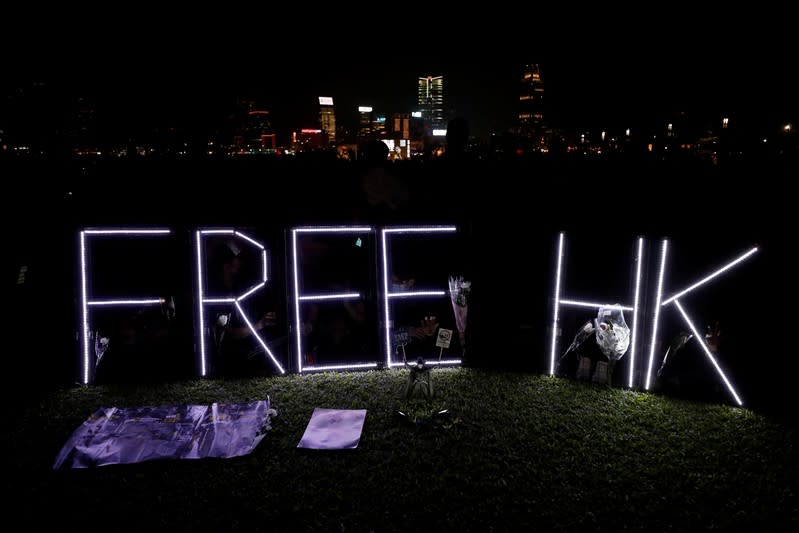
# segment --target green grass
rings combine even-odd
[[[511,530],[624,531],[721,530],[764,531],[799,529],[797,427],[741,408],[696,403],[542,376],[461,369],[433,371],[437,397],[429,404],[406,404],[403,395],[407,371],[325,374],[232,381],[209,380],[149,386],[103,386],[63,390],[47,396],[39,405],[7,419],[4,435],[7,520],[20,520],[19,530],[39,530],[52,521],[54,530],[175,531],[502,531]],[[250,456],[227,460],[165,461],[77,470],[51,470],[54,457],[73,430],[98,407],[245,401],[268,396],[279,413],[272,430]],[[314,407],[369,409],[360,446],[354,451],[320,452],[296,449]],[[448,408],[464,420],[447,430],[418,430],[396,417],[397,408],[417,413],[440,408]]]

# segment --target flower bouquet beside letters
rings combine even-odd
[[[461,347],[465,352],[465,333],[467,322],[468,300],[471,288],[471,281],[464,281],[463,277],[449,277],[449,291],[456,322],[456,326],[458,330]]]

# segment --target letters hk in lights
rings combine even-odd
[[[675,291],[671,296],[664,298],[664,283],[667,267],[668,240],[664,239],[660,247],[658,274],[655,296],[651,317],[651,331],[648,360],[644,381],[644,389],[649,390],[651,386],[654,359],[658,344],[658,328],[661,311],[673,304],[691,331],[731,396],[738,405],[743,405],[741,398],[716,359],[708,348],[679,299],[689,293],[697,289],[750,258],[758,251],[756,246],[685,288]],[[555,356],[557,349],[557,334],[561,306],[577,306],[597,308],[611,305],[563,298],[562,275],[565,256],[564,250],[566,235],[560,232],[557,246],[550,360],[550,376],[555,374]],[[639,237],[636,248],[634,290],[632,306],[619,306],[622,310],[631,311],[633,316],[629,354],[630,359],[627,383],[630,388],[634,387],[635,381],[636,350],[638,345],[638,330],[639,322],[643,317],[643,312],[639,308],[644,247],[645,242],[643,237]]]
[[[253,319],[242,304],[259,291],[264,289],[269,278],[269,250],[252,236],[232,228],[197,229],[194,233],[194,280],[196,319],[198,370],[199,376],[207,376],[209,372],[209,343],[206,319],[206,309],[222,305],[233,307],[261,346],[274,369],[283,375],[286,371],[280,363],[281,357],[270,349],[269,342],[253,325]],[[136,238],[163,238],[172,235],[171,229],[114,228],[110,229],[84,229],[79,235],[81,342],[81,380],[85,385],[93,381],[94,357],[90,347],[92,340],[92,309],[102,306],[106,308],[132,306],[161,305],[165,300],[156,296],[143,298],[103,297],[93,294],[91,287],[91,243],[93,239]],[[363,298],[362,294],[355,292],[312,294],[304,292],[299,242],[303,235],[317,235],[350,234],[356,236],[374,236],[377,230],[370,226],[315,226],[290,229],[289,258],[291,268],[287,280],[291,296],[292,335],[298,372],[346,369],[377,368],[378,362],[317,365],[303,365],[301,309],[307,302],[325,300],[349,300]],[[224,235],[254,249],[261,257],[261,278],[239,294],[216,294],[210,291],[206,282],[207,263],[206,241],[209,237]],[[380,229],[380,266],[382,271],[378,277],[380,286],[381,343],[384,342],[384,355],[380,357],[388,368],[403,364],[392,359],[392,300],[399,298],[424,298],[449,297],[444,287],[421,291],[394,293],[388,289],[392,259],[391,252],[391,240],[397,237],[426,238],[433,234],[451,234],[457,231],[456,226],[410,226]],[[440,360],[440,364],[459,364],[459,359]]]

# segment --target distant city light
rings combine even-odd
[[[365,113],[369,113],[373,111],[373,108],[370,106],[359,106],[358,109],[359,112]]]
[[[301,134],[319,134],[323,131],[320,129],[316,129],[305,128],[301,129]]]
[[[445,129],[433,129],[433,136],[446,136],[447,132],[447,130]]]
[[[629,137],[631,132],[630,128],[628,128],[627,127],[625,135]]]
[[[728,117],[724,117],[722,120],[722,125],[723,129],[725,129],[727,128],[729,123],[729,119]]]
[[[602,131],[601,134],[601,140],[604,141],[606,136],[606,132],[604,131]]]
[[[788,133],[791,131],[792,127],[790,123],[787,124],[783,127],[785,128],[783,128],[786,133]]]
[[[319,104],[322,105],[328,105],[330,106],[334,105],[332,97],[325,97],[321,96],[317,99],[319,99]]]
[[[413,118],[421,118],[422,116],[422,112],[420,111],[413,111],[411,114]]]
[[[673,125],[672,123],[668,123],[667,128],[668,131],[673,131]]]

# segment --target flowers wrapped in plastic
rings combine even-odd
[[[471,288],[471,281],[464,281],[463,276],[459,277],[449,277],[449,291],[456,322],[456,326],[458,330],[461,347],[465,350],[466,341],[465,338],[465,332],[467,323],[468,301]]]
[[[596,341],[603,354],[607,357],[609,361],[617,361],[625,354],[629,346],[630,338],[630,330],[625,321],[623,313],[620,307],[615,306],[600,308],[595,322],[595,330],[594,330]]]

